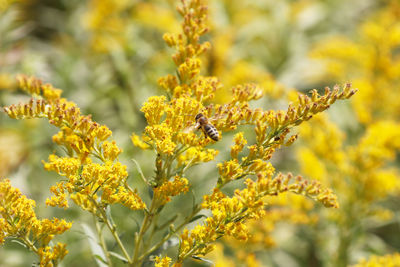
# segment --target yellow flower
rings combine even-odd
[[[149,125],[159,124],[161,118],[165,111],[166,106],[165,102],[167,97],[163,96],[153,96],[148,99],[145,103],[141,109]]]
[[[263,95],[263,91],[258,85],[254,84],[247,84],[245,85],[239,85],[235,87],[232,89],[233,93],[233,97],[232,101],[233,103],[238,102],[242,103],[243,102],[247,102],[252,100],[256,100],[262,97]]]
[[[30,233],[32,229],[38,222],[36,215],[33,209],[36,205],[34,200],[30,200],[23,195],[21,193],[17,188],[12,188],[10,180],[6,179],[0,182],[0,199],[1,203],[0,208],[0,213],[2,218],[7,220],[8,227],[2,230],[3,234],[7,236],[22,236],[26,233]]]
[[[206,23],[208,10],[202,1],[189,1],[187,2],[182,2],[182,5],[178,8],[178,12],[185,18],[182,24],[183,34],[164,34],[163,38],[168,45],[175,48],[177,52],[171,57],[176,65],[179,76],[178,79],[174,78],[170,75],[164,77],[159,80],[160,85],[177,98],[184,95],[190,95],[193,93],[188,85],[198,74],[200,70],[200,64],[201,62],[197,57],[206,51],[210,46],[209,42],[199,43],[200,36],[204,35],[208,30]],[[181,86],[177,86],[177,80],[179,80]]]
[[[193,120],[203,106],[200,102],[190,97],[183,96],[181,97],[172,99],[169,104],[166,110],[167,115],[165,121],[165,122],[171,129],[175,134],[179,132],[186,127],[193,124]]]
[[[374,255],[368,260],[363,259],[357,264],[351,266],[353,267],[395,267],[400,266],[400,254],[398,253],[393,253],[395,254],[390,254],[383,256],[378,256]]]
[[[247,141],[244,137],[243,132],[238,132],[234,137],[234,139],[235,145],[231,146],[231,156],[232,158],[236,158],[238,157],[238,153],[242,151],[244,147],[247,143]]]
[[[158,152],[159,153],[171,155],[173,154],[177,144],[172,141],[172,128],[168,127],[166,123],[155,125],[146,127],[145,131],[146,135],[153,141],[151,143],[155,146]]]
[[[202,147],[206,146],[209,142],[208,139],[203,139],[201,138],[193,132],[187,132],[189,133],[183,132],[181,132],[177,134],[177,141],[183,145],[185,145],[191,147],[201,146]]]
[[[166,257],[161,258],[157,256],[156,255],[155,262],[155,267],[169,267],[172,260],[172,259],[166,256]]]
[[[86,193],[81,193],[77,192],[79,193],[74,193],[70,195],[70,197],[74,202],[75,204],[84,210],[85,210],[94,214],[96,214],[98,210],[98,208],[97,206]],[[47,200],[46,203],[47,205]]]
[[[221,83],[216,77],[207,77],[199,76],[194,82],[191,87],[192,87],[193,91],[193,96],[197,101],[202,102],[208,101],[214,98],[216,92],[222,88],[222,84]]]
[[[36,236],[36,240],[41,242],[43,244],[49,244],[49,242],[53,239],[54,235],[59,235],[63,233],[71,228],[72,224],[65,221],[64,219],[60,220],[56,218],[52,220],[44,219],[39,221],[32,229],[32,233]]]
[[[175,196],[184,193],[188,192],[189,188],[188,185],[189,181],[185,178],[180,177],[176,175],[173,181],[168,181],[155,188],[154,187],[154,192],[155,198],[159,200],[161,204],[161,205],[165,205],[167,202],[171,201],[171,196]]]
[[[66,245],[59,243],[52,247],[48,245],[56,235],[60,235],[71,228],[72,224],[56,218],[52,220],[45,219],[41,220],[37,219],[34,209],[35,205],[35,201],[29,199],[25,196],[17,189],[12,187],[8,178],[0,182],[0,243],[4,243],[4,238],[9,237],[17,238],[33,251],[39,255],[41,266],[53,266],[67,254]]]
[[[221,182],[226,183],[229,181],[237,179],[242,178],[245,171],[243,169],[239,163],[237,159],[232,159],[234,160],[227,161],[223,163],[220,163],[216,166],[218,166]]]
[[[201,162],[207,162],[213,160],[217,156],[219,151],[212,149],[203,149],[202,147],[198,146],[196,147],[190,147],[186,152],[181,154],[178,158],[178,165],[192,165],[197,164]]]
[[[68,250],[66,250],[66,245],[61,243],[57,243],[54,247],[48,247],[50,246],[43,247],[38,249],[38,254],[40,257],[40,266],[46,267],[50,266],[54,266],[56,265],[52,263],[63,259],[68,252]]]
[[[219,174],[217,185],[212,194],[206,197],[201,207],[211,210],[212,215],[191,230],[184,230],[180,237],[180,250],[176,264],[180,265],[186,257],[208,254],[213,248],[212,242],[225,235],[229,235],[241,240],[246,240],[250,237],[244,221],[251,218],[256,219],[265,215],[264,202],[266,198],[288,192],[305,195],[329,207],[339,207],[335,195],[329,189],[322,189],[318,182],[309,182],[298,176],[293,182],[292,175],[280,175],[273,177],[274,169],[269,162],[274,152],[283,145],[290,145],[297,139],[297,135],[290,135],[291,128],[298,125],[330,107],[335,101],[350,98],[356,91],[348,83],[341,90],[337,85],[331,90],[327,88],[322,96],[312,89],[310,96],[299,94],[297,99],[285,110],[280,111],[256,109],[250,108],[249,101],[256,100],[263,96],[267,91],[254,84],[247,84],[235,86],[232,91],[232,98],[224,105],[214,105],[209,102],[221,87],[218,79],[200,76],[201,61],[199,57],[208,47],[209,43],[199,43],[199,37],[208,30],[204,23],[207,13],[202,1],[183,2],[179,11],[184,18],[182,26],[183,32],[179,34],[165,34],[164,39],[168,46],[175,48],[176,52],[173,56],[177,75],[167,75],[159,80],[159,85],[166,90],[169,97],[168,102],[165,97],[150,97],[142,109],[148,123],[141,140],[135,135],[131,136],[134,144],[144,149],[146,143],[157,151],[155,183],[153,187],[155,199],[161,199],[161,206],[169,200],[166,188],[173,188],[170,178],[176,173],[181,174],[194,164],[214,159],[217,151],[205,148],[212,143],[205,133],[203,137],[189,129],[202,127],[193,120],[200,111],[218,131],[220,135],[227,131],[231,131],[242,125],[254,129],[256,136],[256,143],[245,148],[247,141],[242,132],[235,135],[231,153],[232,158],[218,164]],[[245,189],[235,191],[234,196],[228,197],[218,190],[228,183],[245,177]],[[293,220],[302,221],[307,220],[299,213]],[[256,182],[249,178],[256,177]],[[239,152],[244,156],[239,158]],[[271,87],[277,86],[274,82]]]
[[[83,163],[90,153],[95,153],[96,150],[101,150],[96,146],[98,141],[103,142],[111,135],[111,131],[107,127],[99,125],[91,120],[90,116],[84,116],[80,114],[80,110],[75,104],[60,97],[60,89],[54,89],[50,84],[44,84],[39,80],[32,77],[28,78],[24,76],[19,76],[18,80],[21,88],[34,96],[41,95],[46,99],[33,99],[26,104],[12,105],[5,108],[6,113],[12,118],[39,118],[46,117],[50,123],[60,128],[61,131],[52,138],[54,142],[65,147],[69,153],[75,152]]]
[[[48,84],[43,84],[42,81],[37,79],[33,77],[28,77],[24,75],[18,75],[17,78],[18,84],[19,82],[19,87],[30,94],[35,96],[42,95],[45,99],[50,101],[60,99],[62,91],[62,90],[54,88],[52,85]]]
[[[138,147],[144,150],[150,148],[150,146],[141,140],[139,136],[135,134],[132,134],[131,139],[132,142],[134,146]]]
[[[122,151],[122,149],[121,149],[117,146],[115,141],[110,142],[108,141],[104,141],[102,145],[102,153],[104,157],[105,160],[109,160],[112,161],[116,160],[118,156]]]
[[[132,210],[140,210],[145,209],[146,206],[142,200],[136,192],[130,191],[123,186],[120,186],[116,189],[110,186],[104,186],[104,191],[102,195],[102,200],[107,202],[111,204],[118,203],[120,203],[125,206]]]
[[[197,226],[189,232],[186,228],[180,236],[180,249],[178,258],[178,262],[182,262],[187,257],[193,255],[204,255],[214,249],[211,243],[223,236],[231,236],[239,240],[247,240],[249,237],[248,229],[244,223],[247,219],[258,219],[265,216],[264,203],[263,199],[267,196],[275,196],[281,193],[290,192],[307,196],[320,202],[327,207],[338,207],[336,196],[328,189],[322,189],[320,184],[317,181],[309,182],[298,175],[295,179],[294,183],[290,183],[293,177],[290,173],[286,176],[279,174],[272,179],[272,170],[267,174],[263,174],[259,173],[257,181],[245,180],[246,188],[242,190],[236,189],[233,197],[229,197],[222,193],[219,189],[215,188],[211,195],[206,195],[202,204],[202,208],[211,210],[212,216],[206,218],[202,224]]]
[[[54,171],[63,176],[69,177],[73,176],[78,175],[78,171],[80,167],[80,162],[77,158],[63,157],[59,157],[53,154],[52,153],[49,157],[49,162],[44,162],[44,168],[48,171]]]
[[[50,154],[48,162],[44,162],[45,170],[54,171],[67,178],[67,182],[61,182],[49,189],[55,195],[45,201],[47,205],[68,208],[67,196],[71,195],[72,199],[85,210],[92,212],[98,211],[97,206],[102,205],[98,202],[97,194],[101,195],[101,201],[110,204],[119,203],[131,209],[144,209],[145,205],[136,192],[127,186],[126,181],[128,174],[125,166],[117,161],[118,155],[123,151],[117,146],[115,141],[107,141],[112,133],[108,128],[93,121],[90,116],[81,115],[79,109],[75,104],[60,97],[61,90],[55,89],[50,84],[44,84],[39,80],[33,77],[19,76],[18,80],[21,88],[34,96],[42,95],[44,99],[32,100],[26,104],[13,105],[4,109],[11,118],[47,118],[50,123],[60,128],[60,132],[53,137],[53,141],[59,145],[64,146],[68,153],[68,157],[60,157]],[[92,163],[92,157],[100,159],[101,163]]]
[[[46,205],[53,206],[53,207],[57,206],[61,208],[65,208],[65,209],[69,207],[67,198],[67,194],[65,192],[67,187],[71,186],[70,185],[69,183],[60,182],[55,186],[51,186],[49,191],[55,195],[50,197],[51,198],[46,199]]]

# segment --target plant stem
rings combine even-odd
[[[143,245],[144,251],[147,251],[149,247],[150,246],[155,233],[157,232],[157,225],[159,214],[156,214],[153,219],[153,226],[151,230],[150,234],[146,241]]]
[[[38,252],[38,250],[35,246],[29,239],[25,237],[21,237],[24,242],[31,250],[37,254]]]
[[[142,241],[145,233],[152,222],[150,219],[152,218],[154,214],[153,213],[155,209],[157,200],[158,199],[154,198],[153,197],[152,202],[148,213],[146,213],[144,218],[140,229],[138,234],[136,235],[135,240],[135,246],[133,256],[130,262],[131,262],[131,266],[138,266],[138,263],[142,260],[138,260],[139,253],[141,244]]]
[[[110,224],[104,211],[104,210],[101,211],[102,213],[107,226],[115,239],[117,242],[123,253],[127,260],[128,258],[128,261],[130,257],[120,239],[116,230],[114,226]]]
[[[100,225],[94,214],[93,213],[93,218],[96,226],[96,230],[97,232],[100,244],[106,257],[108,266],[112,267],[113,266],[108,250],[103,236],[102,231],[100,227]]]
[[[105,212],[103,208],[101,208],[95,200],[91,197],[88,198],[93,202],[97,209],[98,210],[100,211],[101,219],[103,220],[113,236],[119,246],[127,260],[131,259],[130,258],[129,255],[126,250],[118,235],[118,234],[114,226],[115,225],[111,225],[110,221],[109,221]]]
[[[138,261],[142,261],[149,255],[156,250],[161,246],[173,235],[181,229],[190,222],[190,221],[194,216],[198,214],[198,213],[201,209],[202,208],[198,207],[197,208],[193,210],[192,214],[189,215],[180,225],[176,227],[174,232],[169,232],[166,236],[142,255],[139,257]]]

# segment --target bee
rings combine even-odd
[[[211,124],[206,116],[203,115],[205,114],[200,113],[198,114],[197,114],[195,118],[196,124],[196,128],[197,130],[201,128],[203,132],[206,137],[210,137],[212,140],[217,141],[219,140],[219,134],[217,130],[214,125]]]

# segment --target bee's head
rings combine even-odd
[[[196,123],[201,117],[203,117],[205,116],[201,113],[200,113],[196,115],[195,119]]]

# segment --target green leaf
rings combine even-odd
[[[213,266],[215,265],[213,262],[213,261],[203,258],[198,256],[192,255],[192,258],[203,261],[204,262],[208,263]]]
[[[116,259],[120,259],[123,263],[128,263],[128,260],[123,256],[117,253],[111,251],[108,253],[112,256],[118,258]]]
[[[197,207],[195,194],[193,190],[189,190],[190,195],[191,193],[192,199],[192,210],[195,210]]]
[[[28,248],[28,246],[24,243],[20,241],[17,239],[13,239],[9,242],[13,242],[21,245],[25,248]]]
[[[111,223],[112,225],[116,225],[115,224],[112,217],[111,213],[111,209],[110,205],[107,205],[105,210],[107,218]]]
[[[99,244],[97,237],[90,227],[86,224],[82,223],[81,225],[89,243],[91,250],[96,262],[99,267],[107,267],[108,265],[104,259],[106,258],[102,248]]]
[[[206,218],[207,218],[207,216],[203,214],[200,214],[195,216],[188,222],[190,223],[195,221],[203,217]]]
[[[104,263],[104,265],[105,263],[107,267],[108,266],[106,261],[100,256],[95,254],[96,255],[93,255],[97,262],[97,260],[98,260]]]

